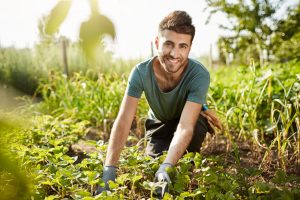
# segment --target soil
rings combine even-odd
[[[295,157],[289,157],[285,164],[285,169],[281,166],[277,156],[277,152],[272,149],[266,157],[264,161],[263,160],[266,150],[262,149],[254,144],[250,141],[236,141],[236,147],[238,154],[239,159],[237,159],[234,149],[230,143],[226,138],[222,137],[217,138],[215,137],[207,137],[201,150],[201,154],[204,156],[217,156],[222,160],[219,162],[224,163],[223,165],[227,172],[235,174],[244,169],[253,170],[258,171],[257,175],[253,175],[246,178],[250,185],[253,182],[258,180],[269,183],[274,179],[278,170],[285,171],[286,175],[286,179],[285,186],[292,188],[300,188],[300,167]],[[239,163],[236,161],[239,160]]]

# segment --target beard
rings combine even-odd
[[[160,55],[158,56],[161,66],[163,67],[164,71],[170,74],[174,74],[178,72],[181,69],[187,65],[188,59],[185,59],[185,60],[181,58],[174,58],[173,56],[167,55]]]

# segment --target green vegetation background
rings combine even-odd
[[[115,33],[112,21],[99,13],[97,0],[90,0],[91,14],[90,18],[82,23],[80,34],[81,43],[71,43],[67,38],[57,35],[60,26],[68,14],[73,1],[59,1],[48,16],[42,17],[39,25],[40,43],[31,49],[0,48],[0,200],[15,199],[154,199],[153,194],[155,186],[153,182],[154,174],[164,157],[152,159],[143,155],[145,144],[143,124],[145,120],[148,108],[144,96],[140,101],[138,110],[132,126],[126,147],[122,153],[117,173],[118,177],[115,183],[110,183],[111,192],[105,192],[95,197],[92,195],[96,184],[103,184],[101,179],[103,163],[111,127],[117,114],[126,86],[126,82],[129,72],[140,60],[128,60],[114,59],[111,52],[104,52],[100,36],[107,34],[114,38]],[[233,1],[206,0],[210,14],[223,13],[232,21],[231,27],[222,27],[233,32],[233,36],[221,36],[218,42],[221,63],[215,63],[204,58],[198,59],[206,66],[210,66],[211,82],[208,98],[210,109],[215,109],[223,123],[224,129],[209,137],[200,153],[188,153],[179,161],[172,176],[173,184],[165,199],[300,199],[300,85],[299,35],[300,3],[287,9],[287,14],[280,19],[276,18],[276,12],[283,1]],[[63,57],[62,43],[67,46],[66,57]],[[68,76],[64,74],[67,65]]]
[[[42,47],[33,51],[28,49],[18,50],[11,48],[1,50],[2,60],[0,70],[2,88],[7,89],[13,86],[26,94],[35,95],[22,98],[21,106],[13,111],[26,116],[26,121],[22,119],[16,120],[13,115],[2,111],[1,146],[6,147],[0,152],[1,166],[1,182],[0,190],[4,195],[1,199],[13,198],[18,199],[64,199],[132,199],[151,198],[154,188],[153,178],[162,158],[154,160],[144,156],[143,151],[145,146],[143,124],[148,108],[143,96],[128,141],[128,147],[123,151],[119,165],[117,182],[112,185],[113,193],[92,197],[95,184],[101,183],[102,168],[110,129],[117,112],[126,87],[126,81],[130,70],[138,61],[127,62],[123,61],[101,60],[97,67],[89,66],[75,46],[69,47],[70,78],[63,74],[59,47],[52,46],[46,55]],[[226,142],[228,156],[233,158],[235,170],[229,171],[229,164],[224,162],[222,157],[211,155],[187,154],[179,161],[170,193],[164,199],[270,199],[274,198],[285,199],[298,199],[300,194],[299,187],[299,176],[295,171],[299,157],[299,103],[300,81],[300,62],[294,61],[282,64],[272,64],[260,67],[253,62],[248,66],[221,67],[217,69],[209,69],[212,78],[209,93],[208,102],[212,109],[216,110],[224,125],[224,131],[216,133],[218,138],[207,142]],[[244,168],[239,143],[251,144],[253,153],[259,155],[259,165]],[[72,152],[72,146],[82,140],[95,150],[83,156]],[[99,137],[99,141],[88,140],[85,135],[95,129]],[[274,171],[273,175],[268,179],[263,179],[265,171]]]

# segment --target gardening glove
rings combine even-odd
[[[104,188],[98,185],[97,186],[95,193],[95,195],[97,195],[105,191],[109,191],[110,190],[109,186],[108,181],[115,181],[116,177],[116,167],[114,166],[104,166],[103,170],[103,174],[102,179],[105,184],[105,187]]]
[[[167,172],[168,168],[171,168],[171,170],[174,166],[172,164],[168,163],[164,163],[162,164],[161,164],[158,170],[155,175],[155,179],[154,182],[161,183],[161,185],[157,187],[155,191],[159,198],[163,198],[165,192],[169,192],[169,189],[168,184],[171,184],[171,180]]]

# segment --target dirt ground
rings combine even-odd
[[[288,156],[288,160],[285,161],[285,169],[280,165],[280,161],[278,160],[277,153],[275,150],[270,151],[264,159],[266,150],[260,148],[254,144],[250,141],[238,141],[235,148],[223,137],[214,137],[207,137],[201,150],[201,154],[205,156],[218,156],[223,164],[225,169],[230,173],[236,174],[242,169],[251,169],[259,171],[258,175],[248,177],[249,183],[259,180],[269,183],[275,176],[278,170],[286,171],[286,180],[285,186],[292,188],[300,188],[300,167],[297,163],[296,157]],[[293,177],[290,182],[288,177]],[[239,163],[236,161],[239,160]]]

